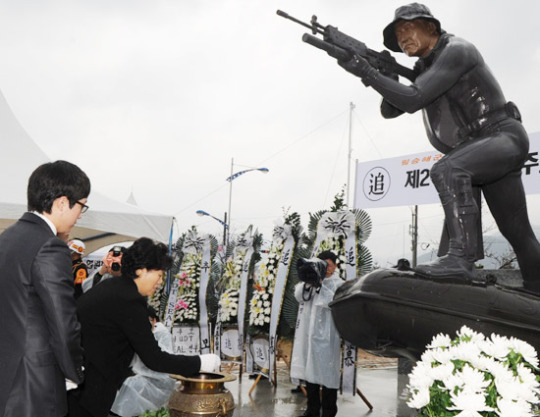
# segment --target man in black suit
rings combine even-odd
[[[88,208],[86,204],[90,189],[90,181],[82,170],[69,162],[57,161],[42,165],[35,170],[30,177],[27,190],[28,210],[19,221],[4,231],[0,236],[0,417],[38,416],[43,417],[62,417],[67,413],[66,378],[79,385],[83,378],[82,364],[83,360],[80,342],[80,326],[76,317],[74,293],[70,253],[65,241],[75,223]]]

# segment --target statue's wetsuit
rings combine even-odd
[[[427,133],[431,143],[446,155],[432,167],[431,176],[444,208],[449,239],[446,256],[431,264],[419,265],[416,271],[436,276],[445,276],[445,271],[452,270],[450,259],[465,259],[470,265],[481,257],[482,247],[477,244],[482,232],[478,230],[479,218],[479,200],[474,198],[474,189],[480,188],[501,232],[514,248],[526,286],[533,290],[540,290],[540,246],[533,232],[528,219],[525,196],[521,179],[521,169],[528,155],[529,143],[527,134],[522,126],[517,108],[511,103],[507,103],[499,85],[474,45],[462,39],[443,33],[429,55],[418,60],[415,67],[418,75],[413,85],[407,86],[381,74],[372,67],[361,75],[364,83],[371,86],[384,97],[380,112],[387,118],[396,117],[405,112],[412,113],[422,109]]]

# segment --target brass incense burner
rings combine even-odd
[[[230,374],[219,372],[210,373],[202,372],[192,377],[188,378],[178,375],[170,375],[181,382],[181,386],[173,392],[169,400],[168,406],[171,417],[232,417],[235,406],[233,396],[224,386],[225,382],[237,380],[235,376]]]

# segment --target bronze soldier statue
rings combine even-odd
[[[376,69],[360,55],[354,55],[352,59],[338,62],[343,68],[361,78],[364,84],[373,88],[382,96],[381,112],[384,118],[394,118],[406,112],[410,114],[422,109],[428,138],[435,147],[446,155],[432,167],[431,177],[440,197],[445,214],[445,224],[438,259],[430,263],[416,266],[415,271],[419,274],[435,278],[458,277],[472,280],[475,261],[483,257],[480,215],[480,191],[482,192],[501,232],[513,247],[520,267],[525,289],[540,294],[540,245],[533,232],[528,218],[525,195],[521,179],[521,169],[528,156],[529,141],[516,105],[506,100],[500,86],[474,45],[467,41],[445,32],[426,6],[416,3],[397,8],[394,19],[383,31],[385,46],[396,52],[403,52],[410,57],[418,57],[414,70],[417,75],[411,86],[400,83],[397,75]]]

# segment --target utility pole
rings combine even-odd
[[[412,214],[411,237],[412,235],[412,248],[411,246],[412,254],[412,266],[413,268],[417,266],[417,260],[418,238],[418,205],[415,205]]]
[[[350,102],[349,119],[349,127],[348,150],[348,157],[347,172],[346,195],[346,204],[349,208],[350,182],[351,157],[352,155],[352,119],[353,111],[355,107],[354,103]]]
[[[223,246],[225,246],[227,242],[227,238],[228,232],[227,234],[228,229],[227,216],[227,212],[224,213],[224,217],[223,224],[224,222],[223,239]]]

